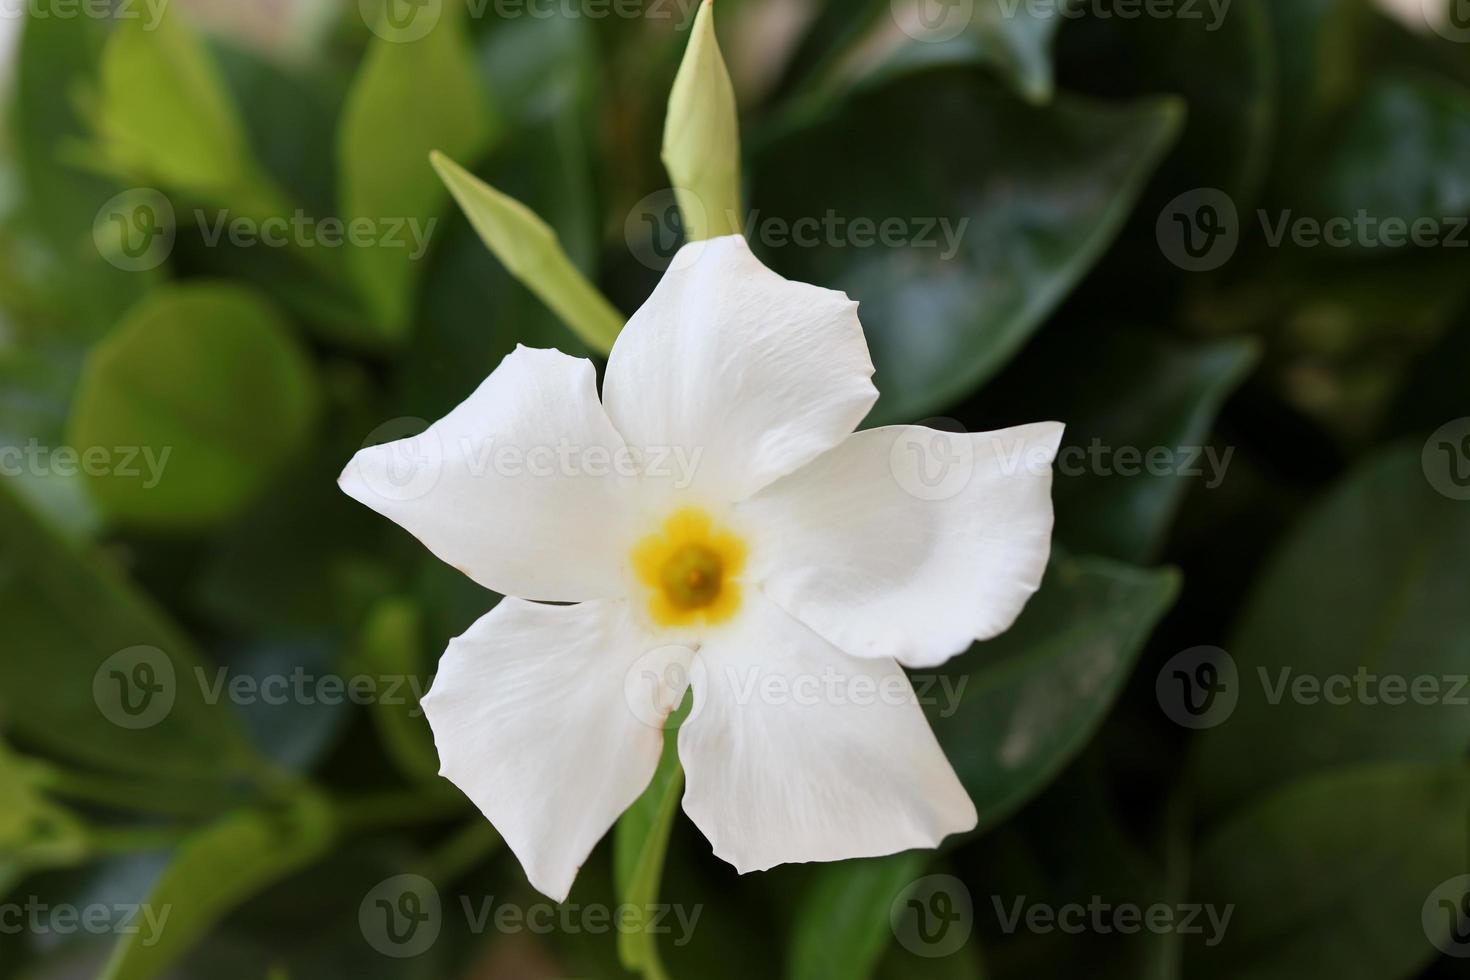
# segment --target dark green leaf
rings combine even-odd
[[[892,940],[889,911],[896,898],[921,874],[934,856],[928,851],[910,851],[886,857],[841,862],[819,867],[796,912],[789,949],[788,977],[792,980],[857,980],[870,976]]]
[[[1055,494],[1059,538],[1075,551],[1142,563],[1154,559],[1186,493],[1195,485],[1204,490],[1216,490],[1228,469],[1230,447],[1206,446],[1215,417],[1224,401],[1256,360],[1255,346],[1244,340],[1196,346],[1182,345],[1142,331],[1096,330],[1083,337],[1067,336],[1066,358],[1049,361],[1053,414],[1069,422],[1059,460]]]
[[[995,827],[1047,784],[1088,741],[1117,696],[1155,622],[1172,603],[1179,581],[1173,572],[1148,572],[1100,560],[1057,556],[1040,590],[1011,631],[943,667],[939,683],[930,686],[931,719],[939,739],[980,813],[980,830]],[[794,977],[860,977],[869,975],[892,935],[887,927],[890,905],[899,891],[921,871],[928,855],[914,853],[873,860],[820,866],[799,914],[792,958]]]
[[[777,269],[792,278],[843,290],[859,301],[882,395],[873,421],[916,419],[964,396],[1002,367],[1100,256],[1130,211],[1138,192],[1178,130],[1182,112],[1177,102],[1155,99],[1117,106],[1062,98],[1046,110],[1032,107],[962,71],[926,72],[853,97],[833,118],[776,144],[755,160],[751,240],[757,249],[794,242],[771,253]],[[873,231],[887,221],[903,247],[886,247]],[[860,238],[852,222],[874,222]]]
[[[1341,769],[1290,784],[1244,810],[1208,837],[1196,856],[1192,900],[1234,912],[1219,946],[1190,943],[1185,975],[1210,980],[1298,980],[1303,977],[1332,977],[1344,980],[1408,980],[1436,955],[1432,940],[1447,944],[1448,932],[1426,935],[1422,913],[1436,887],[1468,866],[1466,814],[1470,811],[1470,775],[1462,765],[1436,767],[1405,764]]]
[[[1470,509],[1437,493],[1427,481],[1418,445],[1385,453],[1358,468],[1306,518],[1260,580],[1229,647],[1239,669],[1239,698],[1233,714],[1201,737],[1194,772],[1203,809],[1215,811],[1327,767],[1373,761],[1440,762],[1463,757],[1470,744],[1470,712],[1455,704],[1455,685],[1470,661],[1470,603],[1466,602],[1462,567],[1470,546]]]
[[[1148,571],[1097,559],[1057,555],[1039,591],[1010,631],[944,666],[942,677],[959,696],[952,705],[948,696],[934,698],[939,707],[929,713],[939,739],[980,813],[980,830],[996,826],[1041,789],[1085,746],[1116,699],[1153,627],[1172,604],[1180,584],[1176,571]]]

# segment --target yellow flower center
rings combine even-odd
[[[740,586],[737,580],[745,565],[746,550],[743,541],[735,534],[717,527],[709,515],[698,508],[688,507],[671,514],[661,529],[638,542],[631,557],[637,577],[649,590],[649,614],[659,626],[683,626],[720,623],[732,617],[740,606]]]

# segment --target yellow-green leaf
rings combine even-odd
[[[518,280],[533,292],[588,345],[604,353],[609,352],[624,322],[622,315],[575,266],[562,247],[554,230],[529,208],[479,180],[443,154],[432,154],[432,163],[486,245]]]

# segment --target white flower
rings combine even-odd
[[[927,847],[976,825],[976,810],[944,756],[900,665],[930,668],[1009,627],[1039,583],[1051,548],[1051,469],[1062,426],[1049,422],[989,434],[953,435],[908,426],[853,432],[878,397],[855,303],[839,292],[784,280],[758,262],[739,235],[688,245],[611,351],[600,402],[592,363],[556,352],[519,348],[461,405],[417,439],[362,450],[340,478],[345,492],[403,526],[443,559],[506,599],[449,645],[425,706],[446,775],[480,807],[519,857],[533,886],[560,902],[592,848],[648,784],[660,758],[663,720],[692,685],[693,709],[677,735],[687,782],[682,806],[719,855],[744,873],[788,862],[839,860]]]

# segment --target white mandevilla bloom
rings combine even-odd
[[[1051,549],[1051,466],[1063,427],[1048,422],[987,434],[947,435],[964,470],[958,483],[918,451],[939,434],[907,425],[854,432],[878,396],[856,305],[842,293],[785,280],[759,263],[739,235],[686,245],[647,303],[630,319],[610,355],[600,402],[592,363],[553,351],[519,348],[461,405],[414,440],[363,449],[340,478],[343,491],[409,530],[439,557],[506,598],[448,647],[425,705],[446,776],[465,792],[503,835],[537,890],[561,902],[594,845],[647,787],[659,762],[665,718],[692,685],[694,704],[677,737],[687,781],[682,806],[720,856],[743,873],[789,862],[841,860],[932,846],[977,824],[976,810],[938,744],[902,668],[931,668],[1009,627],[1039,583]],[[652,463],[698,460],[691,468]],[[641,677],[663,680],[651,694]]]

